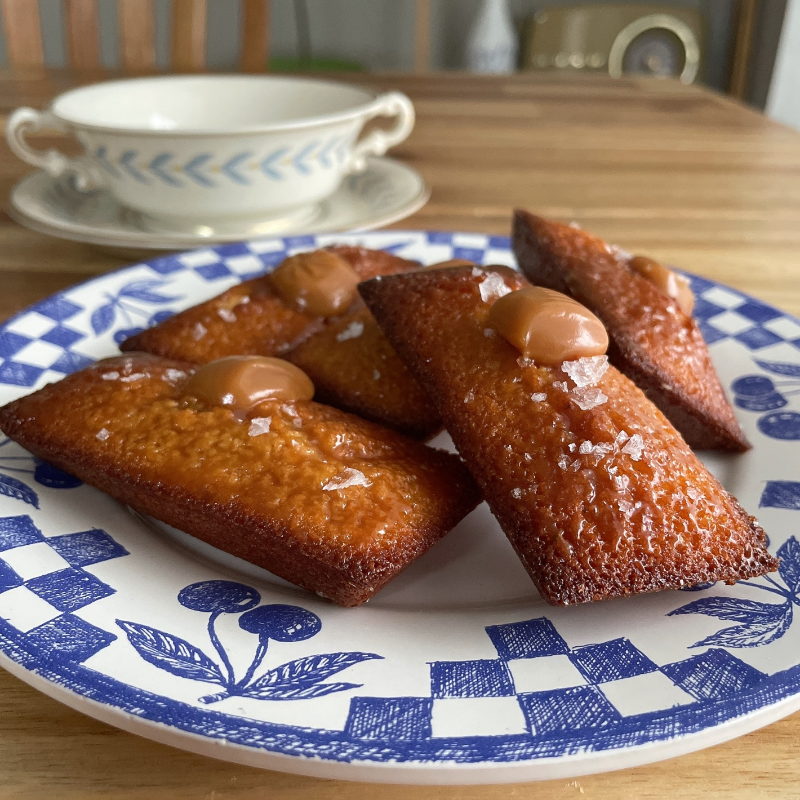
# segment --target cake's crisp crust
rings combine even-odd
[[[140,351],[197,364],[201,364],[231,355],[251,355],[280,356],[326,324],[326,320],[300,312],[285,303],[272,287],[269,276],[265,275],[242,283],[205,302],[192,307],[123,341],[119,348],[123,351]],[[362,280],[416,268],[419,264],[397,257],[390,253],[353,246],[342,245],[326,248],[348,262]]]
[[[479,491],[458,458],[424,446],[354,416],[314,402],[263,401],[242,419],[226,408],[206,405],[183,392],[193,366],[140,353],[101,362],[0,408],[0,429],[26,449],[129,505],[346,607],[364,602],[460,521],[479,501]]]
[[[481,270],[467,268],[420,272],[361,283],[359,290],[393,346],[437,405],[445,425],[493,511],[545,600],[562,605],[724,580],[729,583],[775,570],[777,562],[767,551],[765,534],[699,461],[674,428],[636,386],[613,367],[582,392],[561,368],[537,366],[485,325],[490,305],[505,288],[515,290],[529,285],[519,273],[500,267]]]
[[[423,440],[429,438],[441,429],[441,422],[433,404],[396,354],[369,311],[362,308],[333,322],[287,353],[285,358],[303,369],[313,382],[316,390],[316,399],[394,429],[412,438]]]
[[[550,221],[518,209],[514,214],[513,248],[521,270],[532,283],[571,295],[598,316],[606,327],[610,339],[609,356],[613,364],[636,383],[660,409],[694,449],[719,449],[742,452],[750,446],[725,395],[697,324],[679,308],[678,304],[660,291],[648,280],[628,267],[616,250],[597,237],[570,226]]]
[[[298,312],[285,303],[272,288],[269,276],[245,282],[204,303],[193,307],[124,341],[121,346],[122,351],[142,351],[199,364],[231,355],[278,355],[300,366],[315,383],[318,400],[384,425],[416,439],[427,439],[441,429],[441,424],[430,402],[394,352],[370,315],[359,301],[349,312],[331,320],[314,317]],[[327,249],[348,261],[362,279],[408,271],[420,265],[385,252],[341,244]]]

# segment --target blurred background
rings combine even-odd
[[[641,0],[635,4],[564,0],[272,0],[269,11],[270,68],[277,70],[414,71],[418,72],[471,69],[475,71],[536,70],[631,73],[681,77],[686,82],[698,82],[738,98],[796,127],[800,127],[800,68],[800,0]],[[236,70],[243,22],[242,4],[233,0],[206,0],[200,4],[206,25],[206,65],[213,70]],[[46,66],[59,67],[68,63],[63,0],[37,0]],[[109,70],[119,66],[118,0],[97,0],[100,32],[100,60]],[[151,0],[155,15],[156,66],[169,69],[173,0]],[[5,36],[0,34],[0,62],[8,64]],[[496,55],[504,47],[500,62],[480,58],[487,53]]]

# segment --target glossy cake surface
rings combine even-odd
[[[536,366],[485,323],[492,303],[503,294],[529,285],[522,276],[506,268],[472,269],[464,268],[414,273],[362,284],[359,290],[392,344],[436,403],[446,427],[494,513],[544,598],[552,604],[568,604],[722,580],[729,582],[775,570],[777,563],[766,551],[764,533],[704,467],[668,421],[632,382],[611,366],[593,382],[567,362],[567,368]]]
[[[209,406],[184,392],[193,366],[139,353],[104,361],[0,409],[0,428],[30,451],[139,510],[345,606],[363,602],[449,530],[479,501],[479,492],[458,458],[415,443],[393,432],[319,403],[264,401],[243,416],[221,406]]]
[[[605,324],[610,339],[609,356],[613,364],[636,383],[673,423],[693,448],[745,451],[750,447],[726,397],[697,324],[648,280],[628,267],[624,255],[597,237],[576,228],[547,220],[524,211],[515,213],[513,247],[520,267],[530,282],[572,295],[595,313]]]
[[[434,406],[393,349],[368,309],[362,308],[333,322],[286,354],[286,359],[303,369],[313,381],[317,391],[317,399],[392,428],[415,439],[427,439],[441,429],[441,423]]]

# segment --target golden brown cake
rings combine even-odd
[[[461,520],[479,502],[479,491],[457,457],[415,443],[393,432],[333,408],[310,401],[263,400],[245,413],[203,401],[186,392],[195,366],[144,354],[132,354],[100,362],[0,409],[0,429],[36,455],[139,510],[343,606],[362,604]]]
[[[493,303],[510,291],[530,286],[518,272],[501,267],[423,271],[361,283],[359,290],[394,348],[432,398],[464,461],[482,489],[491,508],[546,602],[561,605],[694,585],[706,581],[734,581],[774,571],[778,562],[767,552],[765,534],[705,468],[665,417],[630,380],[599,356],[546,367],[524,356],[486,322]]]
[[[368,310],[362,308],[333,322],[286,354],[285,358],[305,371],[316,386],[316,399],[396,430],[414,439],[426,440],[441,429],[441,421],[432,403],[397,355]]]
[[[630,257],[596,237],[576,228],[544,219],[518,209],[514,215],[513,248],[521,270],[532,283],[571,295],[597,315],[605,325],[610,339],[609,358],[614,365],[637,384],[668,418],[693,448],[744,451],[750,446],[726,397],[697,324],[675,302],[641,274],[629,267]]]
[[[295,363],[308,373],[317,388],[319,401],[358,415],[417,439],[427,439],[442,428],[438,417],[422,390],[398,358],[374,321],[358,299],[353,310],[329,319],[297,311],[279,295],[268,275],[244,283],[130,338],[120,346],[123,351],[143,351],[200,364],[230,355],[279,355]],[[350,246],[333,246],[326,251],[345,259],[362,279],[414,269],[420,265],[385,252]]]
[[[240,284],[205,302],[185,310],[166,320],[123,341],[119,348],[124,351],[139,351],[200,364],[231,355],[254,354],[268,356],[281,355],[327,323],[324,318],[303,312],[285,302],[273,286],[268,274]],[[343,245],[325,249],[346,260],[362,280],[415,268],[419,265],[383,251]]]

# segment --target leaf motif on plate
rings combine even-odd
[[[100,335],[109,329],[112,325],[114,321],[116,313],[113,301],[100,306],[91,314],[90,322],[93,330],[96,335]]]
[[[791,624],[793,616],[791,602],[776,606],[782,613],[775,618],[726,628],[695,643],[692,647],[698,647],[710,645],[738,648],[745,648],[756,647],[768,644],[783,636]]]
[[[20,481],[12,477],[6,475],[0,474],[0,494],[15,499],[21,500],[37,509],[39,508],[38,496],[35,491]]]
[[[304,657],[286,663],[267,672],[251,684],[252,689],[260,689],[287,687],[300,687],[314,685],[347,668],[363,661],[383,658],[376,654],[360,652],[337,652],[339,653],[322,654]]]
[[[785,605],[763,603],[739,598],[719,597],[710,597],[700,599],[672,611],[666,616],[672,616],[695,613],[711,616],[721,619],[750,623],[764,622],[775,619],[779,615],[778,610],[783,609]]]
[[[320,683],[311,685],[272,687],[258,687],[254,685],[241,692],[241,696],[265,700],[295,700],[315,698],[360,687],[362,684],[344,683],[334,683],[328,684]]]
[[[148,626],[124,620],[115,620],[127,635],[129,641],[143,659],[156,666],[178,676],[222,685],[226,683],[218,666],[203,652],[184,639]]]
[[[119,292],[119,296],[131,298],[150,303],[162,303],[174,301],[180,299],[179,297],[170,295],[163,295],[152,290],[163,287],[163,283],[159,281],[144,280],[130,283],[123,287]]]
[[[781,362],[760,361],[756,359],[755,363],[761,368],[771,373],[780,375],[800,378],[800,364]]]
[[[779,571],[780,576],[786,584],[792,594],[796,594],[800,589],[800,543],[795,536],[792,536],[778,549],[777,556],[780,560]]]

